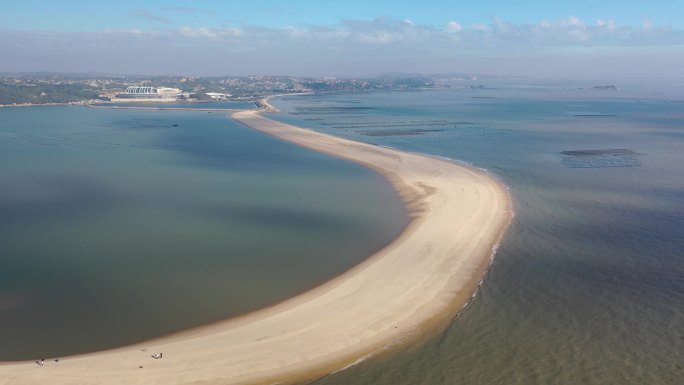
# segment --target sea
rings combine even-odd
[[[271,100],[283,112],[268,114],[271,118],[354,140],[440,157],[482,168],[506,184],[513,198],[515,216],[476,295],[457,316],[427,339],[363,359],[348,368],[312,382],[316,385],[566,384],[676,385],[684,379],[684,101],[683,84],[624,84],[595,88],[595,83],[455,81],[449,89],[296,95]],[[385,181],[362,167],[282,143],[229,121],[224,113],[90,109],[82,107],[35,107],[0,109],[0,361],[91,351],[137,341],[237,314],[279,301],[337,275],[396,237],[408,222],[401,203]]]
[[[360,360],[355,365],[314,382],[319,385],[559,384],[675,385],[684,383],[684,115],[683,84],[660,87],[644,84],[594,88],[591,84],[502,84],[491,82],[456,85],[449,90],[387,91],[358,94],[305,95],[277,98],[271,102],[282,111],[273,118],[346,138],[464,162],[485,169],[507,185],[513,198],[515,217],[476,296],[443,331],[424,342]]]
[[[90,108],[78,106],[0,108],[0,361],[38,359],[91,352],[127,345],[232,317],[285,300],[344,272],[397,237],[409,221],[401,199],[386,180],[368,169],[285,143],[242,126],[222,112],[135,110]]]
[[[191,102],[176,101],[172,102],[106,102],[95,104],[95,106],[104,107],[150,108],[171,109],[226,109],[230,110],[235,109],[254,109],[257,107],[255,103],[247,101],[195,101]]]

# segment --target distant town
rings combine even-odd
[[[207,101],[211,100],[230,101],[252,101],[268,95],[288,93],[421,89],[428,88],[449,88],[458,87],[475,88],[484,86],[472,82],[478,82],[478,75],[447,75],[433,76],[411,75],[388,75],[371,78],[336,78],[332,77],[312,78],[281,76],[203,77],[165,76],[148,77],[134,76],[50,74],[20,74],[0,74],[0,105],[71,104],[84,104],[109,102],[160,101]]]

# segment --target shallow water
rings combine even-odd
[[[127,102],[105,103],[99,103],[95,105],[102,106],[129,107],[165,108],[190,109],[240,109],[256,109],[256,104],[252,102],[240,101],[204,101],[202,102]]]
[[[248,129],[229,119],[226,114],[199,112],[92,109],[80,107],[35,107],[0,109],[0,360],[32,359],[86,352],[124,345],[243,313],[278,301],[315,286],[353,266],[398,235],[407,222],[405,209],[390,185],[379,176],[362,167],[296,147]]]
[[[315,385],[358,384],[679,384],[684,376],[684,184],[684,102],[650,90],[623,92],[568,91],[561,88],[519,89],[509,87],[505,89],[432,91],[298,96],[274,99],[273,104],[285,112],[274,118],[357,140],[466,161],[489,170],[510,186],[517,215],[477,296],[444,332],[423,343],[396,354],[368,360],[349,369],[316,381]]]

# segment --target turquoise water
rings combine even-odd
[[[401,202],[387,182],[367,169],[290,145],[245,128],[221,113],[93,109],[80,107],[0,108],[0,360],[33,359],[92,351],[119,346],[237,315],[278,301],[315,286],[344,271],[393,239],[407,223],[406,214]]]
[[[501,89],[400,92],[300,96],[275,99],[273,103],[285,113],[272,115],[278,119],[356,140],[462,160],[490,170],[510,187],[517,215],[477,296],[445,331],[424,343],[395,354],[373,359],[314,382],[318,385],[349,384],[397,385],[432,384],[680,384],[684,374],[684,101],[650,90],[605,92],[544,87],[518,89],[508,86]]]

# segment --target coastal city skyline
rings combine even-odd
[[[436,1],[430,6],[381,1],[323,5],[312,1],[276,2],[146,2],[142,4],[129,1],[97,5],[79,1],[53,2],[39,1],[6,5],[1,16],[0,48],[7,53],[0,67],[1,72],[95,72],[116,74],[218,76],[230,75],[369,76],[390,72],[421,73],[469,72],[546,77],[600,77],[681,78],[680,64],[684,58],[684,27],[677,15],[684,12],[684,6],[674,0],[645,5],[638,1],[616,2],[511,2],[495,1],[467,5]]]

